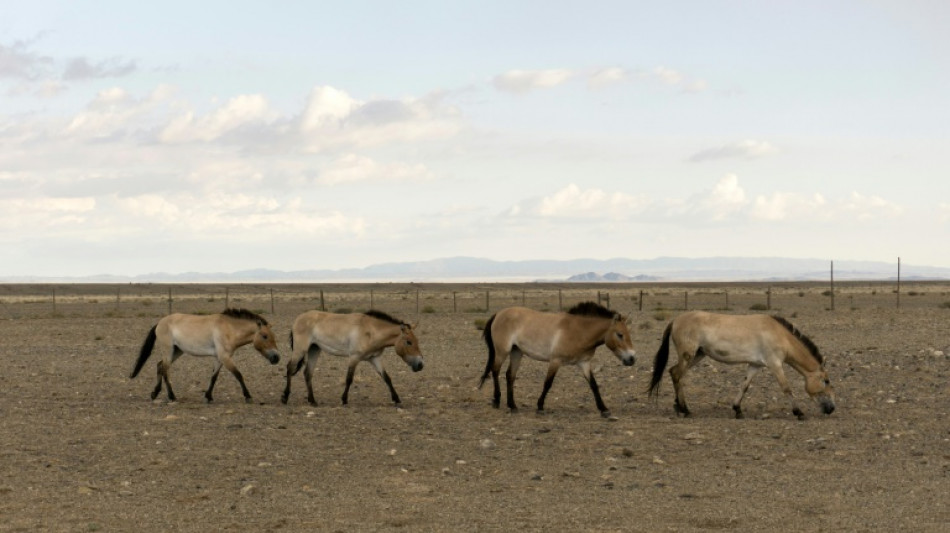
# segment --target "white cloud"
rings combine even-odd
[[[493,86],[498,90],[505,92],[524,93],[536,89],[555,87],[566,82],[576,75],[573,71],[566,69],[550,69],[546,70],[511,70],[496,76],[492,79]]]
[[[778,152],[777,148],[768,142],[758,140],[748,139],[742,141],[704,150],[690,156],[688,160],[692,162],[701,162],[720,159],[753,159],[772,155]]]
[[[588,78],[588,87],[595,89],[622,82],[627,78],[627,74],[624,69],[617,67],[611,67],[598,70],[592,73]]]
[[[640,213],[650,205],[650,200],[646,197],[617,192],[610,193],[598,188],[582,189],[574,184],[570,184],[551,195],[517,204],[508,210],[508,216],[529,216],[549,218],[625,219]]]
[[[722,220],[734,213],[738,212],[747,205],[745,192],[739,185],[737,176],[733,174],[729,174],[720,179],[711,191],[699,201],[699,208],[703,211],[710,213],[713,220]]]
[[[222,193],[203,195],[183,193],[169,196],[149,195],[114,199],[117,206],[124,214],[123,219],[136,218],[139,231],[169,231],[189,233],[200,227],[203,238],[213,236],[222,238],[251,239],[256,240],[291,235],[340,235],[359,236],[365,232],[366,221],[360,217],[349,217],[338,211],[321,209],[309,206],[299,197],[294,197],[283,202],[274,197],[239,193]]]
[[[840,212],[845,216],[855,220],[864,221],[882,217],[887,218],[894,218],[903,214],[904,210],[901,206],[883,199],[877,196],[867,196],[853,191],[851,195],[847,200],[843,201],[839,207]]]
[[[387,181],[391,182],[422,181],[432,179],[433,175],[423,164],[409,164],[400,162],[390,163],[379,163],[367,157],[351,154],[347,154],[335,160],[320,172],[317,181],[322,184],[331,185],[369,181]]]
[[[134,61],[124,61],[119,58],[111,58],[94,63],[90,63],[89,59],[82,57],[77,57],[68,61],[62,76],[62,80],[81,80],[118,77],[128,75],[136,70],[136,65]]]
[[[313,153],[377,147],[392,144],[446,139],[455,136],[461,129],[458,111],[442,102],[439,97],[419,98],[408,98],[400,100],[377,99],[364,102],[351,97],[344,92],[330,87],[319,87],[313,91],[307,106],[301,115],[299,123],[300,143],[305,151]]]
[[[230,99],[224,105],[204,116],[196,117],[194,113],[190,111],[173,119],[159,134],[159,139],[166,143],[179,143],[199,141],[206,142],[216,140],[245,126],[264,126],[275,121],[278,116],[277,112],[271,109],[266,99],[261,95],[240,95]]]
[[[750,212],[751,218],[768,221],[798,220],[812,220],[818,217],[823,217],[829,215],[822,210],[827,209],[827,202],[821,194],[816,193],[811,196],[784,192],[776,192],[768,196],[761,195],[756,197]]]
[[[11,45],[0,44],[0,79],[9,78],[31,80],[42,76],[54,60],[50,57],[38,55],[28,50],[31,43],[23,41],[16,41]]]
[[[0,227],[6,228],[2,240],[13,240],[35,232],[57,228],[64,229],[68,231],[84,223],[97,207],[96,199],[91,197],[67,198],[40,197],[36,198],[8,198],[0,199]]]

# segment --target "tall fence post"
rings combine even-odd
[[[902,258],[898,257],[897,270],[897,284],[896,301],[896,305],[897,309],[900,309],[901,280],[901,259]]]
[[[225,286],[225,309],[230,308],[229,297],[229,288]]]
[[[320,299],[321,311],[326,311],[326,309],[324,292],[321,288],[320,293]]]
[[[490,298],[489,293],[490,291],[486,289],[485,294],[485,309],[486,313],[491,311],[490,310]]]
[[[271,313],[274,314],[275,312],[275,308],[274,289],[270,287],[270,293]]]
[[[168,306],[168,314],[172,314],[172,301],[173,303],[172,294],[172,289],[170,286],[168,289],[168,302],[167,300]]]
[[[644,292],[642,289],[639,291],[638,306],[638,311],[642,311],[643,307],[643,300]]]
[[[563,311],[563,309],[562,290],[558,288],[558,312]]]
[[[772,288],[770,285],[767,289],[767,304],[766,306],[768,311],[771,311],[772,308],[771,303],[772,292]]]
[[[688,311],[689,310],[688,299],[688,290],[686,291],[684,291],[684,311]]]
[[[452,291],[453,305],[453,313],[457,313],[457,295],[456,291]]]
[[[834,278],[834,264],[833,259],[830,263],[830,281],[831,303],[831,310],[834,311],[835,309],[835,301]]]
[[[415,312],[418,313],[420,312],[420,293],[419,289],[416,290],[415,305]]]

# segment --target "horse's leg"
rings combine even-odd
[[[514,385],[517,373],[521,363],[522,355],[521,351],[517,349],[513,349],[510,354],[509,364],[506,373],[506,389],[507,405],[511,412],[517,412],[518,408],[514,398]]]
[[[214,368],[213,373],[211,377],[209,386],[205,394],[206,402],[211,403],[213,400],[212,392],[214,387],[220,371],[222,367],[222,364],[220,360],[216,359],[214,363]]]
[[[308,403],[316,407],[317,403],[314,396],[312,382],[313,371],[320,354],[320,348],[315,343],[308,348],[306,357],[307,357],[304,373],[304,377],[308,393]]]
[[[793,395],[789,384],[784,372],[781,360],[768,365],[770,370],[776,378],[780,387],[788,399],[792,407],[792,412],[799,420],[803,420],[805,418],[804,414],[797,404]]]
[[[494,388],[492,404],[494,408],[500,408],[500,388],[499,377],[501,366],[508,357],[511,350],[511,348],[500,349],[496,343],[496,358],[491,370]]]
[[[600,394],[598,386],[591,369],[590,361],[582,361],[579,365],[581,372],[587,380],[593,393],[596,405],[601,414],[601,416],[606,418],[611,416],[609,410],[604,403]]]
[[[171,403],[177,400],[171,386],[169,374],[171,365],[183,352],[176,346],[172,346],[171,352],[169,356],[160,360],[157,364],[158,383],[152,393],[153,401],[161,391],[162,383],[164,381],[166,387],[168,399]]]
[[[745,394],[750,386],[753,379],[762,368],[758,366],[749,365],[747,369],[747,374],[733,403],[733,409],[735,413],[735,417],[739,419],[745,418],[741,408],[741,402]]]
[[[553,382],[555,376],[560,366],[560,361],[556,359],[552,359],[550,362],[544,383],[542,392],[537,402],[537,409],[538,413],[543,413],[544,409],[544,402]]]
[[[392,400],[397,407],[400,406],[401,402],[399,397],[394,387],[390,377],[383,367],[381,357],[378,355],[371,358],[369,361],[373,366],[376,371],[382,378],[390,390]]]
[[[688,417],[691,413],[686,402],[685,393],[686,375],[689,369],[701,360],[705,355],[701,347],[698,347],[693,353],[685,351],[679,353],[677,364],[671,367],[669,371],[674,385],[675,395],[674,409],[676,413]]]
[[[246,385],[242,375],[232,360],[230,352],[223,355],[219,355],[218,360],[220,364],[221,364],[235,376],[241,387],[246,403],[251,403],[251,395]],[[214,379],[213,375],[212,386]],[[209,388],[209,394],[210,392],[210,386]]]
[[[354,378],[355,370],[356,366],[361,362],[361,358],[357,355],[356,356],[352,356],[348,364],[346,377],[345,388],[341,399],[343,405],[347,405],[348,401],[348,393]]]

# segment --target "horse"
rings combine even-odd
[[[390,377],[383,367],[381,357],[385,348],[392,346],[396,354],[416,373],[424,368],[424,360],[412,325],[377,310],[370,310],[364,313],[353,313],[343,314],[315,311],[304,312],[295,319],[290,338],[292,355],[287,365],[286,386],[281,399],[284,404],[288,402],[291,386],[291,379],[305,363],[304,377],[308,392],[308,403],[316,405],[312,384],[313,369],[321,352],[349,359],[344,390],[341,399],[343,405],[347,405],[349,392],[356,367],[360,362],[368,361],[388,386],[394,405],[400,406],[401,402]]]
[[[561,365],[577,365],[590,386],[597,408],[603,417],[610,417],[610,412],[602,400],[597,383],[591,369],[591,361],[598,346],[605,344],[626,367],[635,364],[635,354],[626,320],[622,315],[593,302],[582,302],[562,313],[541,312],[523,307],[511,307],[500,310],[487,321],[483,334],[488,351],[488,360],[479,385],[479,389],[491,373],[494,386],[492,405],[497,409],[500,404],[500,392],[498,374],[503,363],[510,355],[510,360],[506,374],[507,388],[507,407],[514,413],[518,409],[514,399],[514,384],[523,354],[535,360],[549,362],[542,392],[537,401],[537,413],[543,413],[545,398]]]
[[[163,379],[166,386],[168,401],[177,401],[169,380],[170,367],[179,356],[185,353],[197,356],[215,356],[214,370],[205,397],[208,403],[213,401],[212,392],[222,366],[228,369],[240,383],[246,403],[250,403],[251,397],[242,375],[231,358],[237,348],[250,344],[272,364],[277,364],[280,358],[275,337],[267,321],[262,317],[245,309],[229,308],[220,313],[211,315],[199,315],[176,313],[165,316],[148,333],[130,376],[135,379],[153,350],[156,340],[169,349],[157,364],[158,381],[151,395],[153,401],[161,391]]]
[[[765,366],[771,371],[791,404],[793,414],[800,420],[804,419],[804,414],[795,401],[783,369],[783,362],[804,376],[807,395],[818,402],[824,414],[831,414],[835,409],[835,395],[824,367],[824,360],[817,347],[812,341],[784,318],[770,315],[727,315],[696,311],[681,314],[669,323],[664,332],[661,345],[655,357],[651,382],[648,391],[655,399],[668,360],[671,337],[679,358],[669,371],[675,390],[674,409],[678,415],[690,416],[684,393],[685,373],[705,356],[726,364],[748,364],[747,374],[732,405],[736,419],[744,418],[741,402],[755,375]]]

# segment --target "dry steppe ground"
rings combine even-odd
[[[526,359],[517,384],[520,413],[490,408],[490,386],[475,388],[487,355],[474,321],[487,318],[483,293],[489,289],[491,311],[514,304],[557,310],[557,287],[536,285],[194,286],[0,286],[0,531],[383,531],[573,530],[578,531],[842,531],[950,531],[950,302],[950,285],[937,283],[905,284],[899,301],[891,285],[852,283],[837,286],[833,311],[826,287],[810,284],[760,285],[563,285],[562,305],[610,292],[612,307],[631,314],[638,361],[626,368],[601,347],[595,359],[602,394],[617,420],[601,419],[586,384],[575,368],[562,369],[547,400],[547,415],[531,409],[541,389],[545,365]],[[167,310],[170,289],[174,311],[217,312],[227,303],[261,312],[275,326],[286,358],[289,327],[297,313],[320,306],[320,289],[327,309],[366,309],[370,304],[418,325],[427,367],[415,374],[389,351],[385,363],[404,402],[398,410],[389,401],[385,386],[368,365],[360,366],[348,406],[340,406],[345,368],[341,359],[321,357],[315,379],[316,407],[306,404],[302,377],[295,378],[289,405],[280,404],[285,365],[271,366],[248,346],[235,357],[255,400],[245,405],[235,379],[222,372],[212,405],[202,398],[211,372],[211,360],[183,356],[172,369],[179,402],[150,401],[156,355],[135,381],[127,377],[146,332]],[[665,380],[657,403],[645,394],[652,362],[664,325],[685,306],[745,314],[767,303],[812,338],[824,353],[838,399],[838,411],[825,417],[805,397],[801,378],[789,370],[795,394],[805,405],[807,420],[795,420],[772,377],[763,371],[755,380],[744,404],[748,419],[734,420],[729,405],[745,369],[702,363],[692,376],[688,391],[694,417],[674,417],[670,380]]]

